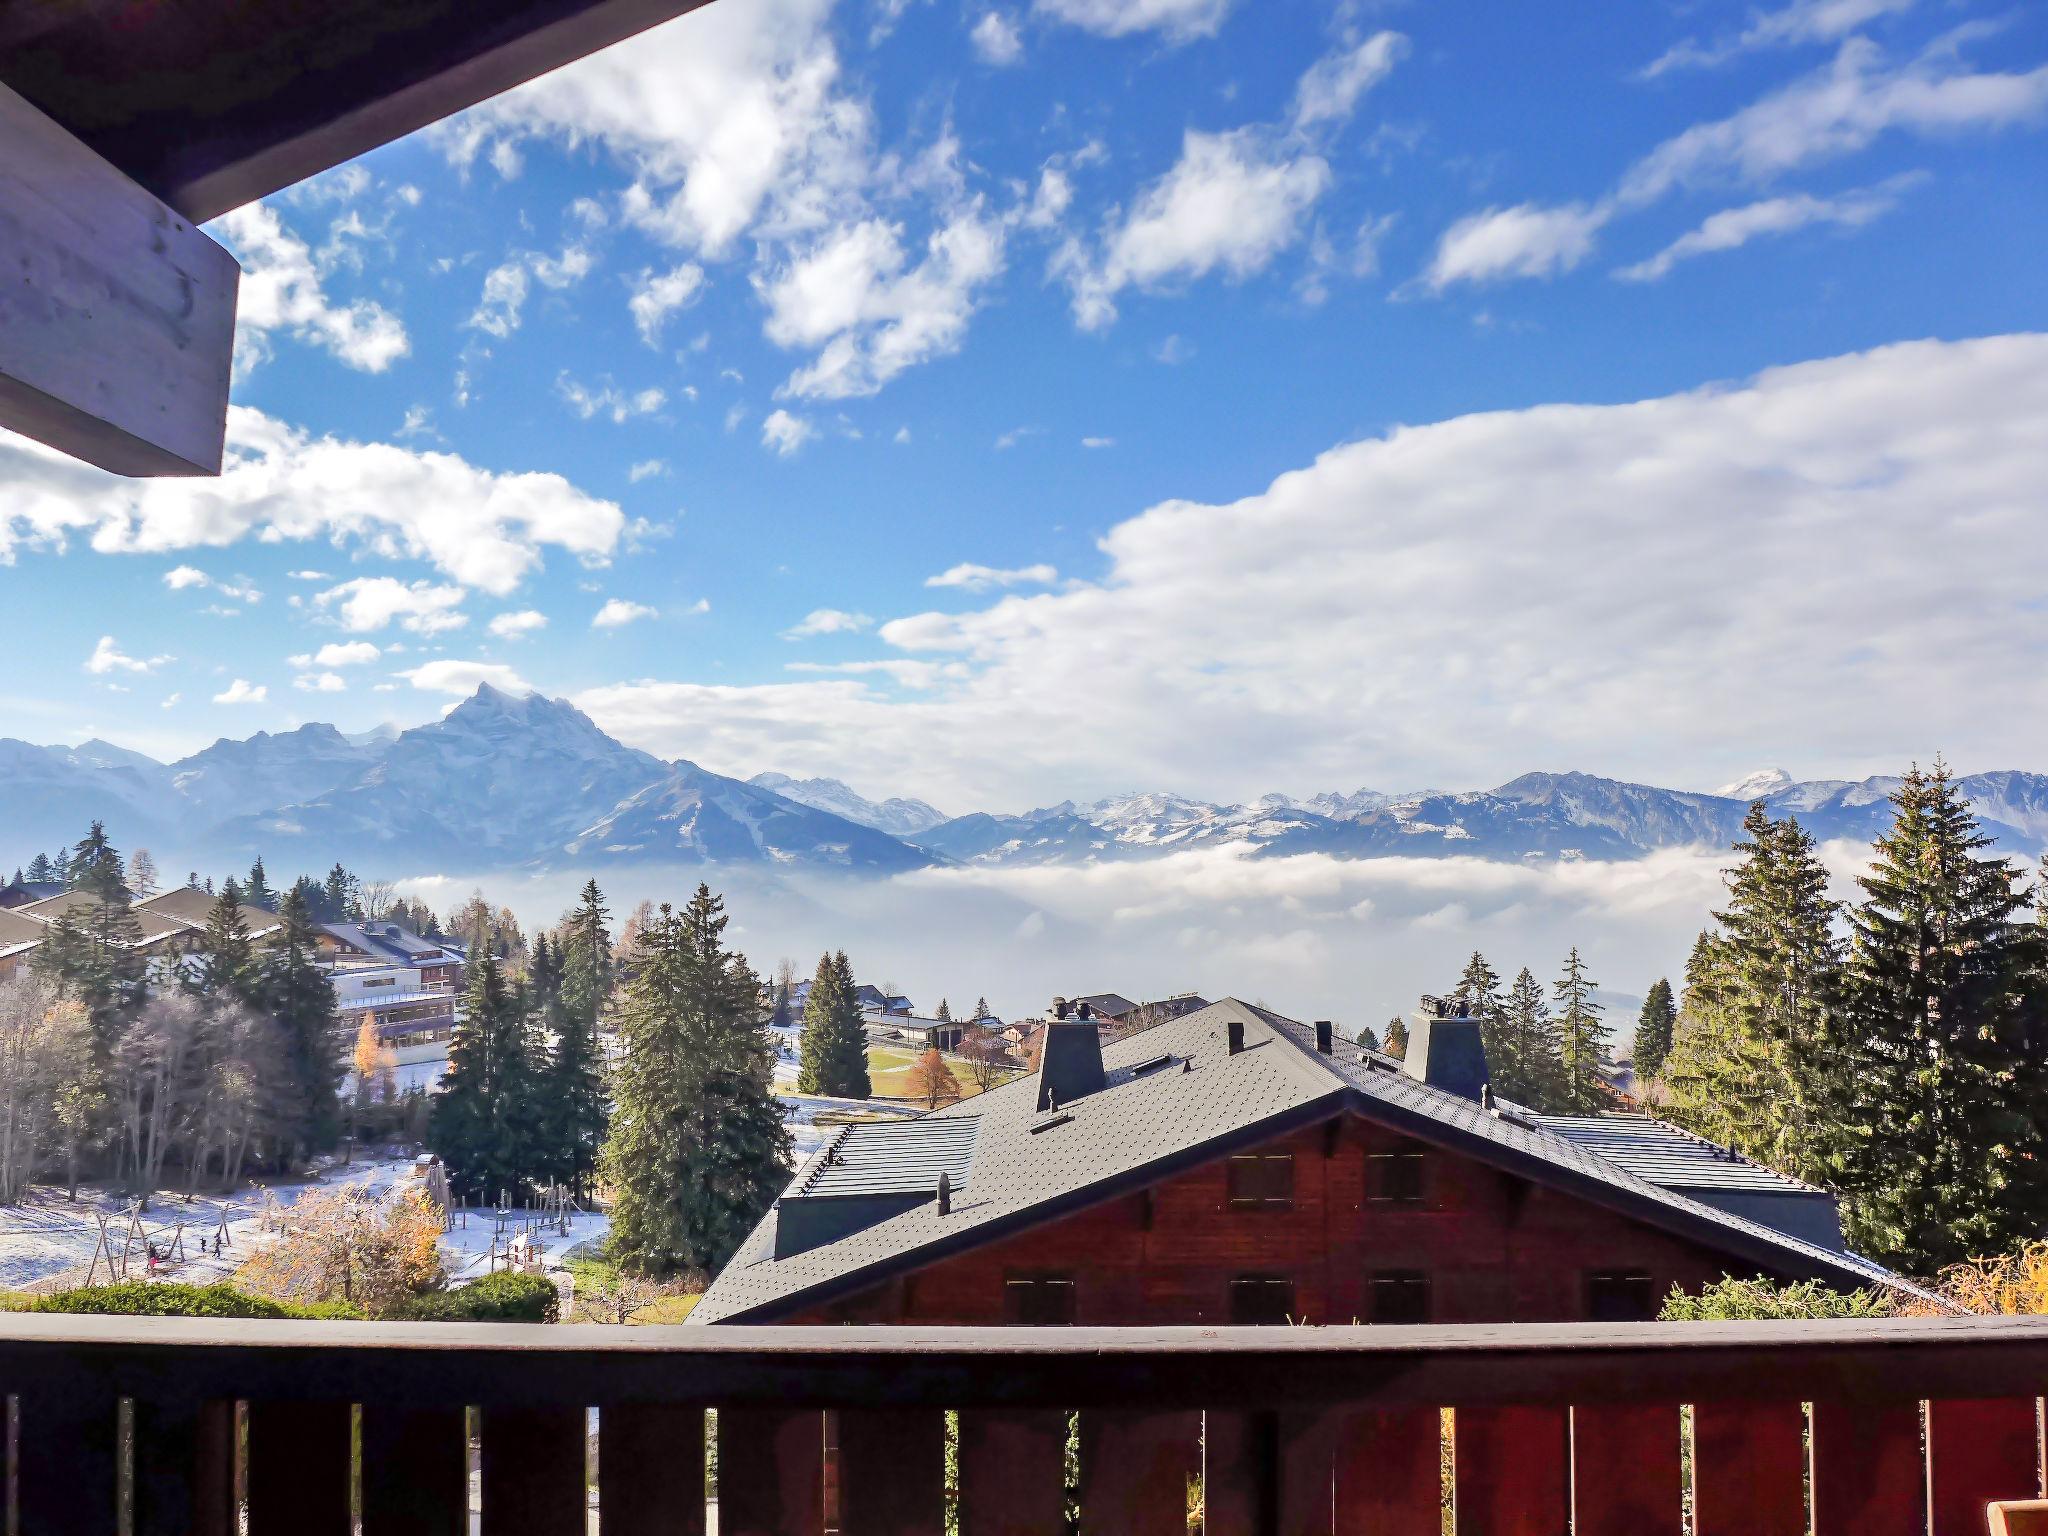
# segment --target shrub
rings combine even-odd
[[[205,1285],[129,1281],[107,1285],[72,1289],[32,1298],[25,1310],[46,1313],[251,1319],[359,1319],[362,1314],[353,1307],[332,1303],[306,1307],[294,1306],[241,1292],[224,1283]]]
[[[513,1322],[554,1323],[559,1315],[559,1296],[552,1281],[540,1275],[506,1271],[486,1276],[460,1288],[414,1296],[388,1315],[405,1321]]]
[[[1974,1259],[1944,1268],[1936,1282],[1944,1296],[1962,1311],[1985,1314],[2030,1315],[2048,1314],[2048,1241],[2034,1241],[2007,1255]]]
[[[1703,1288],[1697,1295],[1689,1295],[1674,1287],[1658,1315],[1664,1321],[1755,1320],[1779,1320],[1888,1317],[1898,1314],[1893,1296],[1873,1288],[1844,1293],[1831,1290],[1814,1281],[1780,1285],[1761,1276],[1748,1280],[1727,1277]]]

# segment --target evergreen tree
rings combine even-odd
[[[1515,1076],[1513,1056],[1503,1032],[1502,1002],[1498,975],[1480,952],[1475,951],[1469,959],[1451,996],[1453,1001],[1464,1005],[1470,1014],[1480,1020],[1482,1041],[1488,1067],[1488,1076],[1496,1092],[1506,1092],[1504,1084]]]
[[[128,882],[136,899],[144,899],[156,895],[159,889],[159,877],[153,858],[145,847],[136,850],[128,862]]]
[[[1668,980],[1659,978],[1652,986],[1646,996],[1636,1025],[1633,1044],[1633,1077],[1639,1086],[1660,1078],[1672,1047],[1677,1015],[1673,992]]]
[[[822,955],[804,1007],[798,1090],[805,1094],[864,1099],[871,1097],[872,1089],[868,1068],[866,1033],[850,966],[845,953]]]
[[[622,1267],[639,1274],[711,1273],[721,1266],[773,1203],[788,1178],[790,1136],[770,1087],[771,1060],[755,1012],[759,985],[742,956],[723,947],[724,905],[703,885],[680,915],[664,905],[636,936],[632,975],[618,1015],[623,1051],[614,1117],[602,1157],[603,1174],[615,1189],[610,1253]]]
[[[1840,944],[1833,929],[1838,907],[1826,896],[1827,876],[1812,839],[1793,818],[1773,822],[1760,802],[1751,807],[1734,850],[1739,861],[1724,873],[1730,899],[1688,964],[1686,1013],[1665,1063],[1673,1120],[1781,1171],[1820,1182],[1833,1179],[1839,1159],[1845,1093]]]
[[[1367,1050],[1376,1051],[1381,1049],[1381,1043],[1380,1038],[1370,1025],[1360,1027],[1356,1040],[1358,1045]]]
[[[990,1008],[985,996],[978,997],[973,1018],[977,1022],[988,1019],[992,1016]]]
[[[27,881],[33,883],[49,883],[56,879],[54,868],[47,854],[38,852],[31,861],[26,872]]]
[[[356,907],[358,883],[355,877],[338,861],[332,866],[322,885],[322,898],[316,909],[316,920],[327,922],[347,922]]]
[[[268,883],[262,858],[259,854],[253,861],[243,893],[243,899],[250,905],[269,911],[275,911],[277,906],[277,896]]]
[[[786,979],[775,984],[771,1014],[771,1022],[776,1028],[787,1029],[795,1020],[795,1012],[790,987]]]
[[[2048,956],[2040,927],[2019,917],[2029,900],[2020,874],[2002,858],[1979,856],[1989,842],[1942,761],[1929,773],[1912,770],[1893,796],[1895,824],[1876,844],[1873,868],[1859,881],[1865,897],[1855,909],[1848,989],[1857,1050],[1847,1167],[1853,1197],[1848,1215],[1852,1240],[1891,1263],[1921,1274],[1975,1255],[2002,1253],[2039,1237],[2048,1222],[2048,1022],[2044,1015],[2044,977]]]
[[[1496,1067],[1489,1052],[1490,1068],[1496,1095],[1541,1112],[1558,1112],[1566,1101],[1559,1022],[1551,1016],[1544,988],[1526,966],[1519,971],[1501,1008],[1499,1032],[1503,1048],[1503,1061]]]
[[[64,878],[71,889],[85,891],[105,901],[127,900],[126,884],[121,858],[109,841],[102,823],[96,820],[91,823],[88,835],[78,843],[67,865]]]
[[[1383,1048],[1385,1054],[1398,1059],[1404,1059],[1409,1042],[1409,1031],[1403,1016],[1396,1015],[1389,1020]]]
[[[578,905],[569,915],[558,937],[558,951],[563,973],[562,986],[565,1006],[594,1042],[602,1014],[614,983],[613,945],[608,926],[610,915],[597,881],[589,879],[582,891]]]
[[[1581,957],[1575,946],[1570,951],[1565,970],[1552,989],[1557,1006],[1560,1075],[1558,1113],[1591,1114],[1603,1108],[1606,1103],[1597,1071],[1601,1055],[1599,1014],[1603,1007],[1592,998],[1598,984],[1587,977]]]
[[[233,1001],[255,1006],[260,999],[262,979],[234,881],[227,881],[210,911],[206,927],[183,972],[189,990],[208,1000]]]
[[[281,904],[283,931],[278,946],[271,952],[264,976],[265,1004],[279,1031],[285,1101],[279,1108],[280,1134],[288,1149],[286,1161],[332,1147],[341,1130],[338,1088],[345,1069],[341,1065],[334,989],[329,975],[318,965],[317,933],[304,890],[295,886]]]
[[[938,1021],[951,1022],[952,1017],[947,999],[942,996],[934,1016]]]
[[[203,888],[202,878],[197,870],[193,870],[188,873],[186,888],[198,890]]]
[[[145,1000],[147,967],[139,946],[142,936],[124,889],[115,883],[112,897],[78,904],[61,914],[34,955],[34,967],[50,977],[64,994],[78,1000],[87,1012],[97,1067],[104,1068],[122,1034],[139,1013]]]
[[[447,1166],[451,1185],[468,1196],[487,1200],[523,1194],[539,1171],[543,1137],[537,1114],[533,1040],[523,996],[506,980],[497,957],[486,947],[469,957],[462,1019],[454,1031],[442,1093],[433,1105],[428,1140]]]
[[[543,937],[536,942],[533,962],[534,988],[542,1025],[554,1042],[547,1064],[544,1097],[550,1154],[550,1175],[580,1194],[590,1189],[607,1129],[609,1110],[593,1011],[587,1016],[572,1008],[566,973],[566,945],[559,941],[551,951]]]

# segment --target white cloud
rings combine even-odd
[[[799,623],[782,632],[785,639],[793,640],[822,635],[857,633],[872,628],[874,619],[866,614],[826,608],[813,610]]]
[[[612,629],[621,628],[641,620],[658,617],[658,610],[650,606],[615,597],[607,600],[591,620],[591,627],[595,629]]]
[[[1072,288],[1075,317],[1084,328],[1097,329],[1115,320],[1115,297],[1129,285],[1150,289],[1197,279],[1219,270],[1239,281],[1259,271],[1300,237],[1305,216],[1331,183],[1331,169],[1322,157],[1255,126],[1219,133],[1186,130],[1178,164],[1142,192],[1131,209],[1106,230],[1100,255],[1091,255],[1075,240],[1055,260],[1055,270]]]
[[[1164,338],[1151,349],[1151,354],[1155,361],[1168,366],[1176,366],[1191,359],[1195,352],[1195,345],[1176,333]]]
[[[267,700],[267,686],[250,684],[247,680],[238,677],[233,680],[227,689],[213,696],[213,703],[225,705],[259,704]]]
[[[638,461],[631,465],[628,472],[629,483],[636,484],[648,479],[668,473],[668,467],[665,461],[658,458]]]
[[[500,338],[509,337],[521,325],[523,308],[530,289],[527,269],[521,261],[513,260],[494,267],[485,276],[478,305],[467,321],[469,326]]]
[[[175,658],[166,654],[138,660],[123,653],[112,635],[103,635],[98,641],[93,652],[84,664],[85,670],[94,675],[103,676],[113,673],[147,674]]]
[[[1995,129],[2048,116],[2048,64],[2024,73],[1972,73],[1952,47],[1937,44],[1902,66],[1888,66],[1882,50],[1866,39],[1852,38],[1843,44],[1832,63],[1722,120],[1694,126],[1657,147],[1626,173],[1616,193],[1624,203],[1643,204],[1676,188],[1727,179],[1762,183],[1808,164],[1861,150],[1883,133],[1896,130],[1943,136],[1969,129]]]
[[[306,582],[323,582],[331,579],[329,573],[311,569],[303,569],[287,572],[289,578],[295,581]]]
[[[262,601],[262,593],[253,584],[242,578],[224,581],[216,580],[197,568],[187,565],[181,565],[164,574],[163,580],[166,586],[175,591],[195,588],[215,590],[232,600],[254,605]],[[235,611],[216,607],[208,608],[208,612],[231,613]]]
[[[167,709],[176,707],[182,700],[182,692],[172,692],[161,701],[160,708]]]
[[[1006,451],[1014,448],[1026,438],[1043,434],[1044,428],[1034,425],[1021,425],[1001,433],[994,441],[993,446],[998,451]]]
[[[315,652],[289,657],[290,664],[299,669],[330,668],[364,665],[377,660],[383,653],[379,646],[369,641],[350,641],[325,643]]]
[[[434,634],[461,627],[468,621],[458,610],[466,595],[462,587],[421,581],[407,583],[393,577],[357,578],[317,594],[313,600],[318,609],[331,614],[345,629],[362,634],[380,631],[395,621],[413,633]]]
[[[1143,31],[1157,31],[1176,44],[1216,34],[1229,10],[1231,0],[1036,0],[1034,9],[1039,14],[1105,37],[1120,37]]]
[[[548,623],[546,615],[536,610],[530,609],[499,614],[491,619],[487,627],[492,636],[507,639],[521,638],[546,627]]]
[[[1315,63],[1298,81],[1292,112],[1293,126],[1300,130],[1349,119],[1362,95],[1388,76],[1408,51],[1407,39],[1399,33],[1384,30],[1351,47],[1338,50]]]
[[[1490,208],[1460,219],[1444,233],[1422,283],[1436,293],[1458,282],[1483,282],[1510,277],[1548,277],[1573,270],[1593,252],[1595,236],[1612,214],[1606,204],[1592,207],[1577,204],[1552,207],[1524,204],[1507,208]]]
[[[698,264],[685,262],[660,273],[645,269],[633,280],[629,308],[640,335],[647,346],[659,348],[662,330],[668,316],[692,302],[703,289],[704,271]]]
[[[784,457],[789,456],[816,436],[816,429],[809,421],[778,407],[765,418],[762,425],[762,443]]]
[[[204,587],[210,584],[209,579],[204,572],[188,565],[181,565],[164,574],[163,579],[166,586],[173,590],[182,590],[192,587]]]
[[[402,320],[379,304],[365,298],[342,304],[331,301],[324,292],[322,274],[305,242],[283,225],[274,207],[256,202],[224,215],[209,227],[233,250],[243,267],[236,314],[236,368],[244,373],[268,354],[268,335],[280,330],[303,342],[325,348],[348,367],[379,374],[410,350]]]
[[[1709,67],[1725,63],[1743,54],[1769,48],[1837,41],[1872,21],[1911,9],[1917,0],[1794,0],[1779,10],[1753,14],[1749,25],[1740,33],[1709,45],[1692,38],[1680,41],[1641,72],[1646,79],[1683,67]]]
[[[984,13],[971,30],[970,39],[976,55],[983,63],[998,67],[1009,66],[1021,62],[1023,55],[1022,39],[1015,19],[999,11],[991,10]]]
[[[940,574],[927,578],[924,584],[929,588],[954,588],[975,592],[1018,585],[1050,585],[1058,579],[1057,569],[1051,565],[1042,563],[1007,569],[972,563],[960,563]]]
[[[590,561],[610,556],[626,529],[618,504],[587,495],[555,473],[498,473],[477,468],[454,454],[312,436],[247,407],[231,407],[224,473],[212,480],[126,479],[93,469],[19,437],[0,431],[0,564],[11,563],[17,544],[59,550],[76,533],[102,553],[160,553],[229,545],[252,535],[265,543],[321,538],[384,559],[421,559],[455,581],[503,596],[538,568],[549,545]],[[315,573],[295,573],[295,579],[322,579]]]
[[[1083,447],[1087,449],[1106,449],[1115,445],[1115,438],[1107,436],[1085,436],[1080,440]]]
[[[602,413],[616,424],[658,412],[667,402],[665,391],[652,385],[636,391],[622,390],[608,380],[595,388],[588,387],[575,380],[565,371],[557,377],[556,391],[581,419],[588,420]]]
[[[1650,258],[1617,271],[1615,276],[1629,281],[1654,281],[1668,274],[1677,263],[1703,254],[1737,249],[1755,238],[1785,234],[1820,223],[1847,229],[1859,228],[1897,206],[1897,185],[1822,199],[1804,194],[1772,198],[1718,212]]]
[[[418,690],[463,696],[474,693],[479,685],[485,683],[512,695],[523,695],[534,690],[511,666],[477,660],[447,660],[430,662],[395,674]]]
[[[292,685],[301,691],[328,693],[346,692],[347,682],[340,674],[330,671],[313,672],[296,675]]]
[[[878,654],[962,664],[967,673],[907,699],[850,674],[735,688],[649,680],[591,690],[579,702],[635,745],[727,769],[773,761],[791,773],[832,772],[849,740],[901,767],[891,791],[958,805],[1019,806],[1143,785],[1230,799],[1331,787],[1492,784],[1542,763],[1661,783],[1732,780],[1795,739],[1814,761],[1874,768],[1932,755],[1988,769],[2048,754],[2048,675],[2035,664],[2048,636],[2036,575],[2048,562],[2048,336],[2005,336],[1958,343],[1916,343],[1774,370],[1746,382],[1620,405],[1557,405],[1473,415],[1344,444],[1243,497],[1214,504],[1169,500],[1109,528],[1103,576],[1045,592],[992,594],[970,613],[913,615],[880,628]],[[1929,559],[1930,508],[1940,508],[1941,559]]]

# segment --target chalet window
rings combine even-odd
[[[1293,1205],[1294,1161],[1292,1154],[1250,1154],[1230,1157],[1228,1168],[1228,1200],[1232,1209],[1290,1209]]]
[[[1012,1275],[1005,1280],[1005,1321],[1015,1325],[1050,1326],[1072,1325],[1076,1318],[1076,1290],[1072,1276],[1063,1274],[1041,1274],[1037,1275]]]
[[[1284,1325],[1297,1315],[1294,1304],[1294,1283],[1286,1277],[1261,1275],[1235,1278],[1230,1284],[1230,1322],[1234,1325]]]
[[[1376,1152],[1368,1155],[1368,1180],[1369,1200],[1376,1203],[1421,1204],[1426,1198],[1427,1154],[1421,1151]]]
[[[1613,1322],[1654,1320],[1659,1309],[1649,1273],[1638,1270],[1595,1271],[1588,1278],[1588,1320]]]
[[[1414,1271],[1384,1271],[1373,1274],[1370,1284],[1370,1321],[1374,1324],[1420,1324],[1429,1322],[1431,1312],[1430,1281],[1425,1273]]]

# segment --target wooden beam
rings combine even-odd
[[[18,96],[0,85],[0,424],[116,474],[161,476],[218,474],[222,461],[239,269],[230,253]]]

